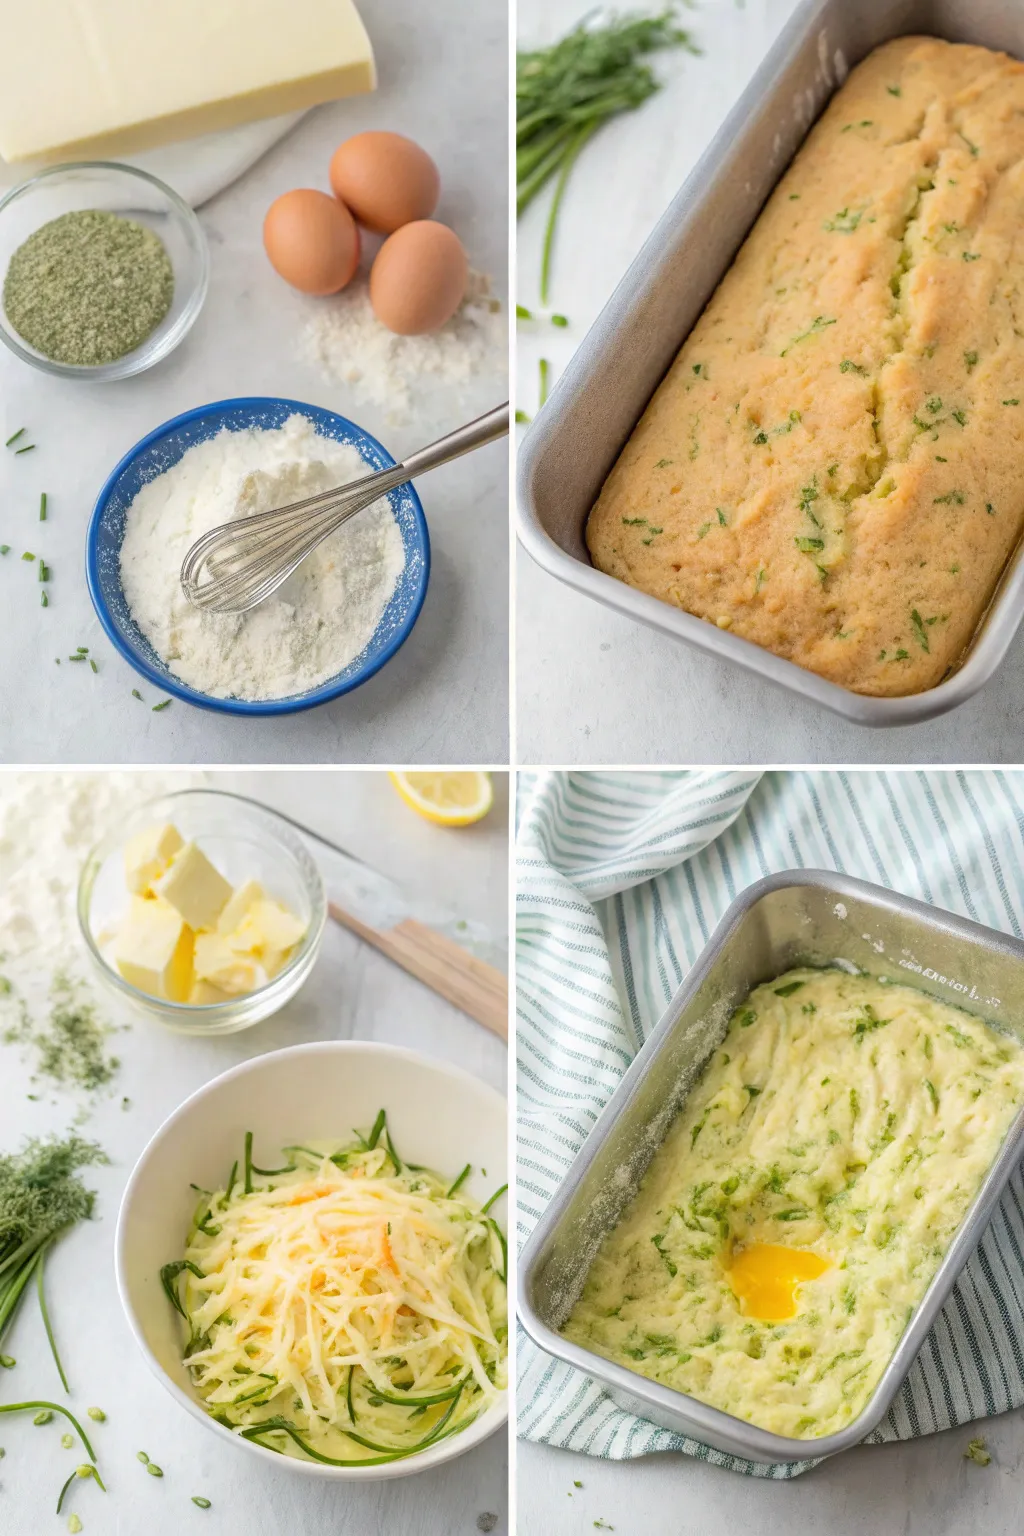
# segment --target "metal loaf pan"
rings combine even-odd
[[[731,906],[619,1086],[521,1254],[519,1315],[526,1332],[541,1348],[604,1384],[614,1401],[629,1412],[728,1453],[757,1462],[789,1462],[829,1456],[858,1444],[880,1424],[1024,1151],[1024,1108],[1018,1113],[990,1169],[862,1413],[841,1431],[818,1439],[800,1439],[769,1432],[615,1364],[558,1334],[579,1294],[600,1243],[621,1216],[686,1096],[723,1034],[731,1011],[757,985],[798,964],[849,963],[871,975],[905,983],[978,1015],[1024,1044],[1024,942],[860,880],[825,871],[797,870],[769,877],[748,888]]]
[[[917,33],[986,46],[1024,57],[1024,7],[1012,0],[804,0],[628,270],[575,355],[520,449],[518,469],[518,533],[524,548],[545,571],[624,614],[709,653],[728,659],[863,726],[892,726],[930,719],[963,703],[989,680],[1005,657],[1024,615],[1024,567],[1019,548],[1006,567],[987,611],[958,670],[928,691],[896,699],[859,695],[611,577],[591,566],[583,535],[586,519],[607,475],[657,387],[812,125],[849,70],[874,48],[898,36]]]

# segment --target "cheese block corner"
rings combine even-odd
[[[152,0],[34,0],[8,10],[0,56],[0,156],[10,164],[30,159],[78,158],[128,154],[375,89],[376,73],[371,43],[352,0]]]

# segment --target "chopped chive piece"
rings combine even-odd
[[[61,1442],[63,1448],[68,1449],[73,1448],[75,1443],[74,1436],[69,1432],[62,1435]]]
[[[87,659],[86,655],[80,654],[75,654],[69,655],[67,659],[73,662],[85,662]]]
[[[35,561],[36,557],[34,553],[30,552],[24,552],[22,555],[22,560],[30,562]]]
[[[539,362],[540,393],[539,404],[542,406],[546,403],[549,391],[549,377],[550,365],[549,360],[545,358],[541,358]]]
[[[33,1417],[33,1424],[39,1426],[45,1425],[51,1421],[53,1416],[51,1411],[47,1409],[42,1409]]]
[[[70,1536],[79,1536],[83,1529],[81,1519],[74,1511],[69,1517],[67,1528]]]
[[[10,547],[9,545],[4,544],[0,546],[0,555],[6,555],[9,553]]]
[[[569,321],[567,317],[561,314],[553,314],[551,317],[551,324],[558,327],[563,328],[569,326]]]
[[[137,689],[132,689],[132,696],[136,699],[141,701],[142,697],[141,692]]]
[[[152,707],[153,712],[159,712],[169,707],[172,702],[172,699],[165,699],[164,701]]]
[[[81,645],[76,648],[80,654],[87,655],[89,650],[88,646],[81,646]]]
[[[532,320],[533,318],[532,312],[524,306],[516,303],[516,315],[517,319]]]
[[[96,1422],[106,1422],[106,1415],[104,1411],[97,1407],[88,1407],[87,1414],[89,1418]]]
[[[202,1509],[207,1509],[211,1508],[211,1501],[203,1496],[192,1496],[192,1500],[193,1504]]]
[[[30,444],[15,450],[16,454],[23,454],[34,450],[36,444]]]
[[[1017,406],[1021,403],[1018,398],[1011,398],[1002,400],[1002,405],[1007,406]]]
[[[162,1469],[151,1461],[146,1464],[146,1469],[149,1474],[156,1477],[161,1477],[164,1475]]]
[[[10,437],[5,441],[5,447],[9,447],[25,434],[26,429],[24,428],[19,429]]]
[[[90,657],[89,662],[90,667],[94,674],[98,673],[98,667],[96,661]]]
[[[525,412],[518,408],[515,412],[515,420],[517,424],[529,424],[532,418]]]
[[[148,1455],[145,1451],[139,1451],[137,1454],[137,1459],[144,1464],[148,1464],[150,1459]]]
[[[45,492],[40,495],[39,518],[40,521],[46,521],[47,513],[47,495]]]
[[[0,1354],[0,1367],[7,1369],[13,1369],[16,1365],[16,1359],[10,1355]]]
[[[40,605],[44,608],[48,607],[48,596],[45,588],[40,595]]]
[[[49,569],[44,560],[40,559],[38,569],[40,582],[44,582],[48,580],[50,575]]]
[[[451,1198],[459,1189],[471,1172],[471,1165],[467,1163],[447,1191],[446,1198]]]
[[[929,644],[924,622],[917,609],[911,610],[911,619],[914,629],[916,637],[923,650],[927,653],[929,652]]]

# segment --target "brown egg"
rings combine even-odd
[[[335,194],[367,229],[388,235],[409,222],[429,218],[436,208],[440,190],[439,175],[434,161],[415,143],[402,135],[380,131],[366,131],[344,142],[335,152],[330,165],[330,181]]]
[[[376,317],[387,327],[398,334],[413,335],[437,330],[447,322],[457,310],[465,294],[468,272],[468,262],[461,243],[452,231],[440,223],[426,220],[406,224],[386,240],[377,255],[370,272],[370,298]]]
[[[277,198],[268,210],[263,227],[263,240],[268,257],[275,270],[293,287],[308,294],[325,295],[338,291],[351,280],[359,264],[360,246],[359,232],[349,211],[330,195],[313,189],[295,189]]]

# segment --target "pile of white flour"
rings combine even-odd
[[[296,413],[278,430],[223,431],[189,449],[178,462],[141,489],[127,512],[120,562],[123,590],[134,620],[167,665],[185,684],[212,696],[252,701],[284,698],[322,685],[361,653],[373,635],[405,565],[401,531],[386,500],[372,505],[326,540],[270,599],[248,614],[230,615],[201,612],[189,605],[179,582],[185,552],[198,537],[216,526],[323,492],[367,474],[368,467],[354,447],[317,435],[311,422]]]
[[[470,272],[465,300],[452,318],[441,330],[423,335],[403,336],[391,332],[376,319],[370,301],[367,281],[362,273],[336,296],[309,302],[310,318],[303,337],[304,352],[331,381],[347,386],[356,400],[385,408],[390,425],[406,425],[443,401],[442,418],[487,407],[502,396],[508,377],[508,324],[500,302],[490,294],[489,279],[481,273]]]

